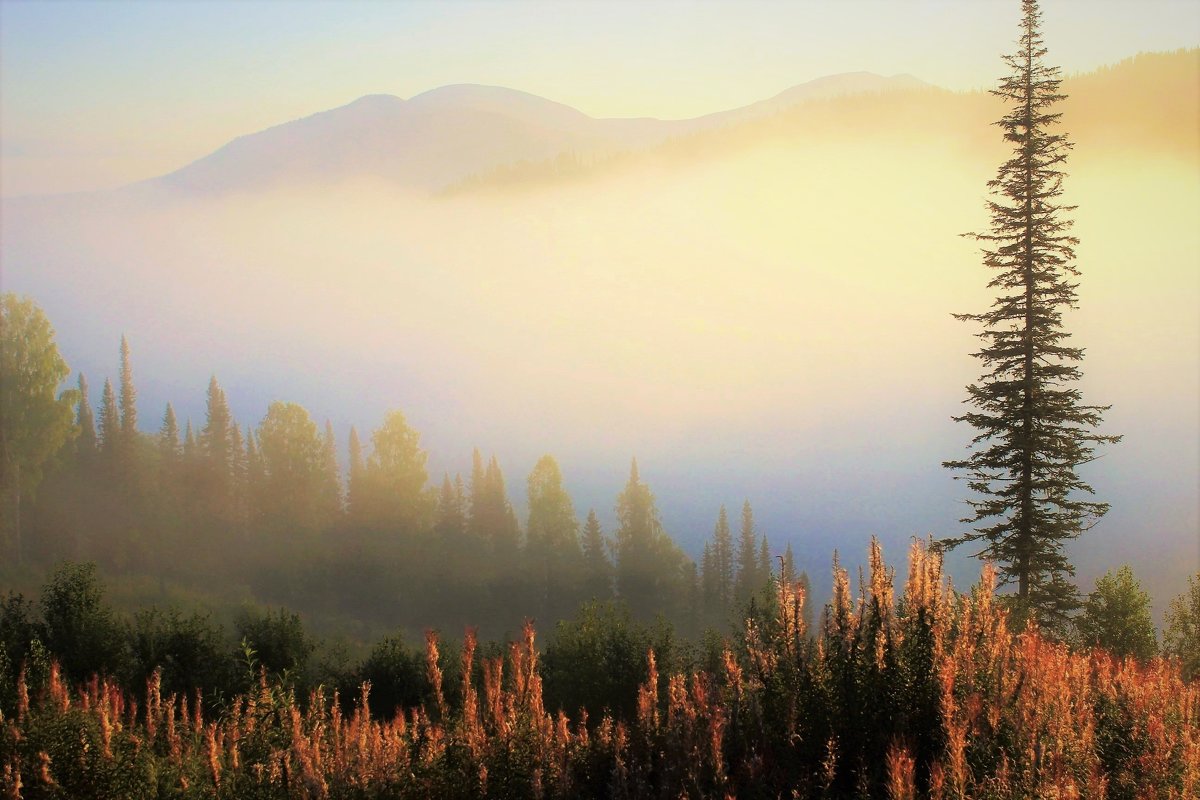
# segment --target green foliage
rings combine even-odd
[[[219,706],[220,698],[231,696],[237,687],[225,632],[213,620],[210,614],[199,612],[185,614],[176,608],[164,612],[156,608],[146,608],[137,613],[128,634],[131,653],[131,684],[136,687],[145,683],[157,669],[163,693],[189,697],[197,688],[213,707]]]
[[[263,466],[263,484],[256,499],[258,508],[265,517],[277,522],[284,531],[310,533],[328,524],[333,515],[327,485],[326,452],[316,425],[305,409],[296,404],[277,401],[272,403],[259,426],[256,437]]]
[[[643,619],[649,618],[655,609],[664,610],[669,617],[679,618],[687,607],[690,596],[685,567],[687,559],[663,529],[654,497],[647,484],[640,480],[637,464],[634,459],[626,486],[617,498],[618,529],[616,533],[617,552],[616,569],[617,594],[632,611]]]
[[[998,564],[1003,583],[1016,583],[1019,607],[1030,609],[1044,626],[1061,631],[1067,626],[1068,614],[1078,606],[1073,567],[1065,556],[1064,544],[1092,526],[1107,510],[1107,504],[1084,499],[1093,492],[1075,470],[1093,458],[1095,444],[1119,441],[1119,437],[1094,434],[1106,407],[1082,405],[1080,391],[1070,385],[1081,378],[1082,349],[1068,346],[1062,316],[1077,305],[1072,222],[1067,216],[1073,207],[1061,204],[1063,165],[1071,146],[1065,135],[1054,131],[1061,115],[1051,109],[1062,99],[1059,68],[1045,65],[1040,13],[1036,0],[1024,0],[1018,52],[1004,58],[1011,71],[992,93],[1008,103],[1008,112],[997,122],[1014,151],[989,184],[995,199],[989,201],[991,231],[971,236],[984,243],[983,262],[994,274],[988,286],[1001,292],[987,313],[955,315],[958,319],[981,324],[982,348],[975,354],[985,369],[978,383],[967,387],[969,411],[956,419],[976,429],[969,458],[946,462],[944,466],[964,472],[970,490],[981,498],[967,501],[973,512],[961,521],[978,527],[942,544],[983,543],[979,555]]]
[[[434,508],[433,496],[427,489],[426,453],[419,447],[420,435],[408,425],[402,412],[392,410],[371,437],[372,451],[362,472],[361,486],[354,486],[352,500],[356,515],[369,529],[397,531],[412,536],[430,525]]]
[[[769,576],[761,573],[758,550],[759,546],[751,505],[748,500],[743,505],[741,526],[738,544],[736,589],[735,598],[738,603],[746,603],[761,589]]]
[[[1166,655],[1180,659],[1183,675],[1190,680],[1200,676],[1200,572],[1188,578],[1188,590],[1178,597],[1173,599],[1165,615],[1165,627],[1163,637],[1163,650]]]
[[[33,605],[21,595],[10,592],[0,603],[0,650],[4,650],[14,677],[28,656],[31,643],[42,635],[41,629],[34,617]]]
[[[704,566],[701,577],[704,600],[708,619],[722,621],[734,602],[735,577],[732,538],[725,506],[721,506],[709,550],[709,561]]]
[[[190,463],[196,485],[196,505],[210,518],[227,524],[232,519],[233,469],[234,460],[233,445],[233,429],[235,425],[226,397],[215,376],[211,376],[207,391],[206,404],[206,422],[189,451],[190,437],[185,436],[184,453]]]
[[[300,616],[280,608],[277,612],[269,609],[264,614],[255,609],[248,609],[242,613],[235,626],[236,634],[243,646],[253,653],[255,663],[270,674],[293,682],[301,676],[315,648],[315,643],[306,632]]]
[[[9,593],[0,603],[0,714],[14,715],[17,701],[17,679],[23,668],[26,673],[27,682],[36,687],[41,686],[48,671],[49,659],[40,637],[44,635],[41,626],[35,622],[32,604],[19,594]]]
[[[586,710],[590,719],[598,721],[605,710],[620,718],[630,718],[636,709],[637,688],[647,677],[647,653],[654,648],[659,665],[669,665],[678,654],[672,629],[661,622],[653,628],[634,621],[627,607],[609,602],[590,602],[583,605],[574,618],[559,622],[551,642],[542,656],[542,669],[547,706],[552,710],[561,709],[575,718],[581,708]]]
[[[539,655],[531,625],[516,642],[476,644],[470,634],[460,655],[428,636],[424,657],[397,636],[380,641],[358,670],[349,669],[343,653],[319,669],[325,686],[341,689],[341,705],[331,705],[333,694],[268,671],[248,636],[240,649],[245,693],[204,708],[190,690],[183,701],[153,681],[130,697],[103,679],[72,687],[60,680],[36,638],[31,642],[26,690],[13,683],[4,648],[0,648],[0,794],[26,797],[335,798],[510,798],[831,797],[1191,797],[1197,792],[1200,728],[1191,711],[1200,700],[1200,685],[1184,683],[1174,662],[1097,659],[1044,639],[1035,631],[1014,635],[997,604],[990,570],[968,595],[956,595],[942,576],[940,557],[915,544],[902,599],[894,600],[895,576],[873,542],[868,575],[853,598],[845,571],[835,566],[835,594],[817,638],[804,628],[804,598],[785,583],[750,600],[736,647],[709,635],[699,661],[685,657],[668,626],[642,627],[624,609],[594,603],[560,626],[554,641]],[[134,628],[153,644],[173,630],[204,641],[205,619],[143,614]],[[268,615],[257,644],[290,651],[303,632],[294,616]],[[9,630],[28,629],[28,608],[10,602]],[[370,682],[368,696],[353,698],[349,680]]]
[[[352,430],[347,497],[343,507],[333,436],[328,424],[322,436],[303,407],[283,402],[272,404],[257,431],[243,433],[215,376],[208,382],[206,419],[200,432],[168,403],[154,436],[140,432],[128,340],[122,342],[118,381],[107,380],[95,419],[81,375],[78,408],[70,409],[82,432],[78,446],[58,449],[64,468],[50,471],[31,510],[26,550],[35,574],[63,558],[92,561],[133,584],[156,582],[158,597],[199,594],[232,608],[246,600],[295,608],[329,625],[352,624],[351,636],[362,643],[383,630],[476,625],[487,636],[502,635],[530,616],[549,626],[572,612],[583,599],[612,599],[620,582],[623,599],[636,617],[648,619],[661,612],[693,633],[703,625],[699,587],[695,567],[662,529],[649,487],[635,479],[618,500],[621,546],[614,548],[593,513],[582,530],[555,459],[546,455],[530,474],[527,536],[522,536],[497,458],[474,455],[469,487],[447,475],[440,496],[427,487],[426,455],[401,413],[391,412],[374,434],[369,456]]]
[[[610,599],[613,593],[613,567],[609,554],[609,545],[594,509],[590,509],[583,531],[581,544],[585,579],[583,596],[587,599],[602,601]]]
[[[1110,571],[1097,580],[1095,589],[1085,601],[1082,614],[1075,622],[1080,642],[1087,646],[1099,647],[1118,657],[1132,656],[1143,660],[1153,657],[1158,650],[1150,608],[1150,598],[1135,578],[1127,564],[1114,573]]]
[[[369,682],[371,687],[369,699],[372,713],[388,719],[397,712],[420,706],[426,699],[430,692],[423,652],[418,648],[409,647],[401,636],[392,636],[379,641],[371,651],[359,670],[360,682]]]
[[[528,517],[524,563],[529,572],[530,586],[534,594],[534,605],[539,619],[562,619],[577,606],[583,558],[579,534],[579,526],[571,499],[563,486],[560,468],[552,456],[547,455],[538,460],[528,479]]]
[[[7,293],[0,297],[0,488],[4,497],[4,513],[0,520],[11,555],[17,563],[21,562],[21,501],[23,497],[33,498],[41,481],[44,468],[75,432],[72,411],[76,396],[72,389],[58,393],[58,388],[71,372],[55,345],[53,329],[41,309],[30,300]]]
[[[42,590],[40,603],[45,629],[45,644],[54,654],[71,680],[82,681],[94,674],[122,675],[129,664],[124,631],[111,608],[104,603],[104,589],[98,577],[95,563],[68,563],[58,567]]]
[[[80,373],[78,379],[77,397],[76,426],[78,433],[76,441],[76,451],[81,464],[88,465],[94,458],[98,443],[96,432],[94,415],[90,404],[88,383],[84,374]]]

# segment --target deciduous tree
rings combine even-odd
[[[76,396],[74,391],[59,392],[58,388],[70,372],[54,341],[54,331],[41,309],[30,300],[6,293],[0,300],[0,485],[4,489],[6,513],[2,525],[11,535],[11,549],[17,563],[21,562],[20,509],[22,496],[33,497],[41,480],[44,466],[74,434],[72,409]]]
[[[1156,653],[1157,645],[1150,607],[1150,598],[1135,577],[1127,564],[1115,572],[1110,571],[1097,580],[1095,589],[1085,601],[1082,614],[1076,623],[1080,638],[1084,645],[1102,648],[1119,657],[1133,656],[1140,659],[1149,659]]]
[[[1191,679],[1200,676],[1200,572],[1188,578],[1188,590],[1178,597],[1172,600],[1165,616],[1166,624],[1163,637],[1163,651],[1169,656],[1179,658],[1185,678]]]

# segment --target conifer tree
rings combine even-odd
[[[133,383],[130,350],[126,337],[122,334],[120,349],[120,378],[119,401],[122,436],[128,447],[132,451],[137,434],[136,390]]]
[[[475,541],[487,541],[490,533],[486,530],[487,521],[486,500],[487,489],[482,457],[481,453],[478,448],[474,448],[472,454],[472,468],[470,482],[470,496],[468,526],[468,532]]]
[[[520,544],[521,533],[515,512],[507,495],[506,484],[496,456],[492,455],[485,475],[492,508],[497,523],[493,528],[493,538],[497,546],[498,551],[507,553],[515,558]]]
[[[585,578],[585,596],[598,600],[605,600],[612,596],[613,567],[608,554],[608,544],[594,509],[590,509],[582,534],[582,544]]]
[[[80,373],[78,380],[78,399],[76,421],[78,432],[76,443],[76,449],[80,462],[85,465],[90,464],[96,454],[97,446],[97,437],[94,416],[90,403],[88,383],[84,374]]]
[[[732,608],[734,598],[735,578],[734,561],[732,537],[726,507],[721,505],[713,539],[713,565],[716,572],[714,581],[718,606],[722,613]]]
[[[121,430],[117,399],[110,380],[106,378],[102,393],[101,410],[99,424],[100,450],[104,457],[106,466],[110,468],[116,463],[120,446]]]
[[[362,502],[363,480],[365,466],[362,445],[355,427],[351,426],[348,448],[349,460],[346,499],[347,513],[353,523],[361,522],[363,516],[361,506]]]
[[[154,442],[158,457],[158,463],[155,478],[160,497],[166,504],[168,513],[175,516],[184,490],[183,479],[184,474],[179,425],[172,404],[167,402],[160,427]]]
[[[205,464],[207,499],[212,509],[220,511],[227,506],[231,485],[232,456],[231,447],[231,431],[233,423],[226,397],[216,378],[212,375],[207,392],[206,423],[198,438],[198,444]]]
[[[675,613],[678,606],[687,602],[687,588],[684,584],[686,559],[663,530],[654,496],[647,485],[641,481],[636,460],[631,463],[630,477],[617,502],[618,528],[617,532],[616,585],[618,595],[626,602],[633,613],[644,618],[659,612]]]
[[[579,538],[579,527],[571,498],[563,486],[560,467],[552,456],[544,455],[537,463],[526,481],[529,514],[526,530],[526,566],[530,569],[535,586],[541,587],[540,618],[555,619],[567,615],[573,608],[581,570],[582,554]]]
[[[955,316],[981,325],[982,349],[974,354],[985,367],[979,382],[967,387],[970,411],[956,418],[976,429],[969,458],[945,462],[946,467],[961,471],[976,499],[967,500],[972,513],[961,521],[976,526],[971,532],[943,541],[944,546],[979,543],[978,555],[997,563],[1003,584],[1017,584],[1015,608],[1061,630],[1067,613],[1078,606],[1073,567],[1064,553],[1065,544],[1093,525],[1109,509],[1107,504],[1086,499],[1093,489],[1077,475],[1077,467],[1094,459],[1094,445],[1120,439],[1095,433],[1106,407],[1083,405],[1077,388],[1084,349],[1068,346],[1062,313],[1077,306],[1074,254],[1077,239],[1069,234],[1072,207],[1061,203],[1063,167],[1071,146],[1065,135],[1054,131],[1062,115],[1052,109],[1062,99],[1060,69],[1046,65],[1037,0],[1024,0],[1018,51],[1003,58],[1011,71],[993,93],[1008,103],[1008,112],[997,122],[1014,151],[990,183],[991,232],[970,235],[983,243],[983,262],[994,274],[989,285],[1001,292],[987,312]]]
[[[759,550],[757,533],[755,527],[752,508],[747,499],[743,506],[738,552],[738,569],[736,581],[736,598],[739,603],[746,603],[761,587],[767,577],[760,574]]]
[[[335,438],[331,422],[326,420],[322,446],[323,477],[322,482],[322,500],[327,518],[331,520],[340,517],[343,509],[340,470],[337,459]]]
[[[160,457],[160,462],[164,471],[169,473],[176,467],[181,456],[179,430],[176,416],[172,404],[168,403],[165,410],[163,420],[158,437],[158,446]]]
[[[449,553],[463,543],[466,530],[466,510],[461,477],[457,476],[453,483],[448,474],[445,474],[439,495],[435,531]]]
[[[182,454],[185,461],[194,461],[198,456],[199,447],[189,417],[185,424],[185,432],[183,442]]]
[[[473,454],[470,513],[468,524],[468,531],[472,538],[487,543],[495,553],[502,556],[500,566],[504,568],[515,565],[520,541],[520,532],[514,511],[507,497],[505,480],[495,455],[491,457],[485,470],[479,451],[475,450]]]
[[[790,585],[796,583],[796,574],[794,558],[792,547],[790,541],[781,560],[780,579],[785,584]]]
[[[770,550],[768,541],[765,535],[760,540],[757,569],[760,583],[765,582],[772,577],[773,572],[771,562]]]

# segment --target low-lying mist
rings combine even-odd
[[[941,136],[921,145],[880,137],[807,146],[772,137],[690,161],[648,158],[573,180],[429,196],[366,180],[303,189],[194,198],[141,190],[5,203],[4,289],[30,294],[46,309],[66,360],[98,386],[115,371],[119,335],[131,341],[143,423],[149,429],[168,400],[196,426],[204,421],[204,387],[215,372],[242,424],[257,423],[272,399],[289,399],[332,421],[343,448],[350,424],[369,432],[390,408],[402,409],[431,454],[431,476],[467,471],[472,446],[499,455],[519,507],[523,477],[541,453],[555,453],[580,512],[594,505],[610,530],[613,500],[635,455],[662,508],[666,529],[692,551],[711,530],[719,505],[753,501],[761,529],[781,551],[790,540],[819,597],[828,596],[825,570],[832,547],[859,554],[872,533],[897,557],[912,535],[957,533],[965,492],[939,464],[962,453],[971,432],[950,420],[977,374],[975,329],[950,314],[983,311],[993,299],[975,242],[959,234],[986,228],[985,186],[998,162]],[[1155,596],[1157,615],[1197,566],[1200,327],[1197,323],[1200,184],[1196,161],[1170,156],[1081,152],[1069,168],[1068,200],[1076,204],[1081,307],[1065,323],[1086,350],[1085,401],[1112,405],[1104,431],[1126,435],[1084,473],[1113,512],[1072,549],[1083,590],[1107,568],[1128,561]],[[956,553],[964,585],[978,568]]]

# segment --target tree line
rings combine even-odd
[[[4,414],[6,442],[39,442],[16,461],[27,465],[20,485],[6,470],[5,489],[25,502],[12,505],[5,519],[5,549],[14,561],[45,567],[63,559],[95,562],[112,575],[153,577],[162,586],[248,588],[254,598],[332,617],[347,617],[385,628],[478,625],[490,635],[516,629],[527,616],[551,623],[569,616],[584,602],[620,599],[639,620],[661,614],[691,634],[725,623],[769,582],[775,569],[768,540],[758,530],[749,500],[742,507],[736,541],[724,506],[698,565],[683,552],[663,527],[654,495],[632,462],[628,480],[615,501],[617,528],[604,532],[594,508],[581,521],[554,457],[541,457],[526,480],[527,516],[518,520],[498,458],[474,451],[468,476],[446,474],[432,486],[419,436],[399,411],[390,412],[367,438],[349,430],[347,466],[342,470],[331,424],[318,425],[301,405],[276,400],[255,427],[238,425],[216,376],[208,382],[204,421],[181,420],[168,402],[153,432],[144,431],[129,342],[121,337],[117,380],[104,380],[98,408],[92,408],[87,377],[79,373],[74,389],[54,395],[66,367],[54,343],[49,322],[31,300],[4,296],[5,348],[26,361],[52,364],[37,387],[26,385],[18,402],[56,417],[49,427],[35,415]],[[778,566],[791,580],[799,576],[789,544]]]

